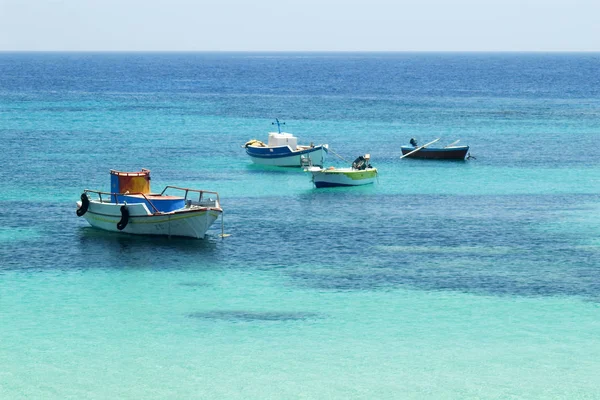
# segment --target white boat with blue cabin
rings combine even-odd
[[[311,143],[308,145],[298,145],[298,139],[290,133],[281,131],[281,125],[285,125],[285,122],[280,122],[277,118],[273,124],[277,124],[278,132],[270,132],[268,135],[268,140],[267,144],[261,141],[254,139],[249,141],[244,145],[246,152],[254,163],[262,165],[286,167],[300,167],[308,165],[323,166],[328,149],[328,144],[315,145]]]
[[[85,189],[77,203],[77,216],[84,217],[92,227],[108,231],[142,235],[182,236],[202,239],[211,226],[223,213],[217,192],[170,186],[166,186],[162,193],[150,193],[150,171],[145,168],[138,172],[123,172],[111,170],[111,191],[107,192]]]

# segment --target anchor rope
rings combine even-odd
[[[331,149],[327,149],[331,152],[338,157],[344,161],[348,163],[350,163],[350,162],[341,156],[330,148]]]

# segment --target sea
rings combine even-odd
[[[0,57],[0,399],[600,399],[600,53],[4,53]],[[136,236],[95,230],[76,214],[76,203],[84,189],[110,191],[110,170],[135,171],[151,169],[153,192],[172,185],[218,191],[224,212],[204,240]],[[380,175],[372,186],[316,189],[304,170],[253,165],[242,145],[252,139],[266,141],[276,117],[303,144],[329,144],[326,166],[345,166],[367,152]],[[471,157],[466,162],[401,159],[401,149],[412,137],[422,144],[440,138],[436,145],[469,144]]]

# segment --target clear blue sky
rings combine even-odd
[[[600,0],[318,0],[9,0],[0,0],[0,51],[215,51],[600,51]]]

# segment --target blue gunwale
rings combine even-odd
[[[362,185],[355,185],[339,183],[335,183],[318,181],[314,182],[316,188],[336,187],[348,187],[365,186],[364,184]],[[368,184],[372,184],[374,182],[372,182]]]
[[[316,146],[310,149],[302,150],[292,151],[290,147],[286,145],[287,146],[273,147],[253,147],[251,146],[246,148],[246,151],[249,156],[259,158],[281,158],[285,157],[302,155],[311,153],[323,149],[327,153],[327,148],[322,145]]]
[[[469,146],[455,146],[457,147],[443,148],[424,148],[408,156],[408,158],[425,159],[437,159],[460,160],[465,158],[469,149]],[[412,146],[401,146],[401,150],[403,154],[406,154],[416,149]]]

